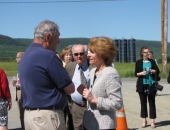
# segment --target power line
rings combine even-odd
[[[102,2],[111,1],[121,1],[119,0],[76,0],[78,1],[74,0],[72,0],[68,1],[70,0],[64,1],[58,0],[60,1],[24,1],[26,2],[20,1],[16,1],[10,2],[4,1],[0,2],[0,4],[27,4],[42,3],[69,3],[73,2],[71,3],[76,2],[100,2],[104,1]]]

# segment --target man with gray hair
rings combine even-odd
[[[68,106],[69,106],[70,113],[72,114],[74,130],[83,130],[83,123],[82,125],[83,120],[83,116],[86,109],[86,102],[83,98],[81,94],[77,91],[77,87],[78,88],[81,83],[82,85],[81,78],[81,72],[82,72],[85,78],[86,83],[86,87],[89,87],[89,76],[91,68],[93,68],[93,66],[89,65],[89,63],[87,57],[87,52],[88,50],[86,45],[79,44],[72,46],[72,51],[73,57],[75,61],[76,62],[69,62],[65,67],[65,68],[73,82],[75,86],[75,91],[72,95],[71,93],[71,97],[67,97],[69,98]],[[68,125],[71,126],[71,124]]]
[[[21,98],[22,104],[25,109],[25,116],[24,120],[25,124],[25,129],[30,130],[67,130],[65,125],[63,109],[67,106],[67,96],[74,92],[75,88],[73,83],[65,69],[63,67],[61,60],[56,56],[55,52],[56,48],[59,43],[59,35],[60,35],[57,24],[51,21],[45,20],[38,25],[35,29],[33,42],[27,49],[20,62],[19,67],[19,74],[21,86]]]

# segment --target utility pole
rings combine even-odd
[[[161,5],[161,11],[162,9],[161,14],[161,24],[162,24],[161,28],[162,34],[161,32],[162,36],[161,38],[162,44],[162,63],[163,73],[166,73],[167,71],[167,40],[168,28],[167,30],[168,26],[168,0],[162,0]]]

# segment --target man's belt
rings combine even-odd
[[[64,108],[53,106],[48,106],[50,107],[37,108],[29,108],[27,107],[24,109],[29,110],[31,111],[32,110],[62,110],[63,112]]]
[[[73,101],[75,104],[81,107],[86,107],[86,103],[82,104],[77,103],[74,101]]]

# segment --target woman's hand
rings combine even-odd
[[[8,105],[7,103],[8,107],[8,111],[9,110],[12,108],[12,104],[11,100],[8,100]]]
[[[151,74],[152,73],[155,73],[157,71],[153,69],[150,69]]]
[[[86,100],[90,102],[90,103],[97,104],[98,100],[97,98],[92,95],[91,91],[89,91],[86,87],[83,92],[83,96]]]
[[[155,73],[156,71],[156,70],[148,68],[146,68],[147,71],[151,73]]]
[[[146,71],[141,71],[143,72],[137,73],[137,76],[145,76],[146,75]]]
[[[150,69],[151,68],[146,68],[146,72],[147,70],[149,73]]]

